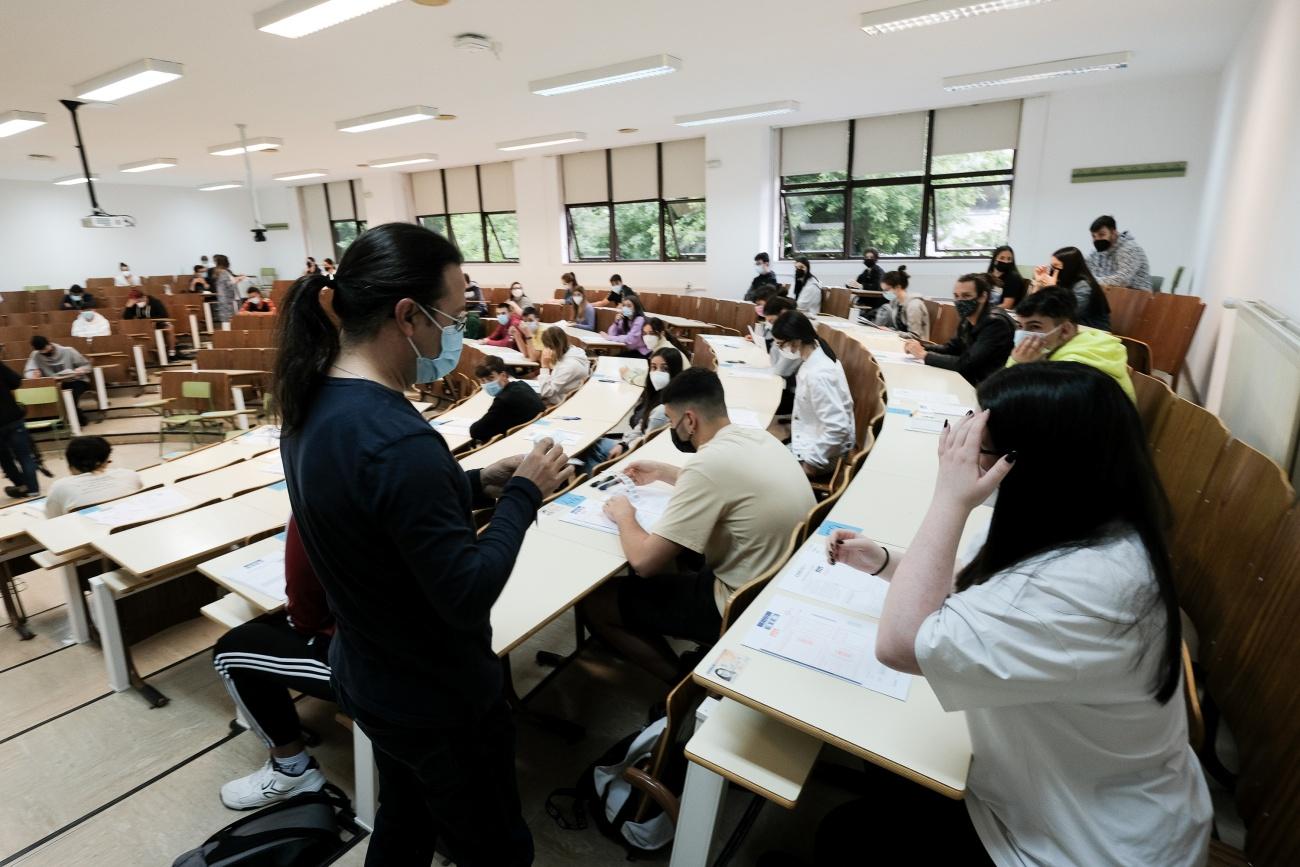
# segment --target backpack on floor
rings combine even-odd
[[[320,867],[331,862],[346,849],[360,833],[346,795],[333,785],[328,784],[319,792],[300,794],[246,816],[218,831],[199,847],[183,854],[174,861],[172,867]],[[346,840],[340,838],[340,829],[350,834]]]

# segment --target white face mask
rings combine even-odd
[[[778,347],[778,351],[781,357],[787,360],[794,360],[801,359],[802,356],[800,352],[786,347]]]
[[[656,390],[663,390],[668,384],[670,380],[670,374],[666,371],[654,370],[649,372],[649,379],[651,383]]]
[[[1014,345],[1018,347],[1025,341],[1033,337],[1038,337],[1045,341],[1052,335],[1060,330],[1060,325],[1047,332],[1038,332],[1019,329],[1015,331],[1014,338]]]
[[[897,300],[897,294],[894,290],[884,289],[882,294],[887,301],[892,302]]]

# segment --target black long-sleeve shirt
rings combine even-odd
[[[25,417],[25,408],[19,405],[13,395],[14,390],[22,387],[23,377],[4,364],[0,364],[0,383],[4,386],[0,388],[0,426],[8,425]]]
[[[1010,317],[1000,311],[986,308],[974,326],[963,317],[955,336],[945,344],[930,349],[925,356],[925,364],[958,372],[974,386],[1006,365],[1013,346],[1015,326]]]
[[[325,590],[337,627],[329,662],[347,703],[378,719],[417,725],[458,725],[481,714],[502,696],[501,666],[491,647],[490,611],[511,573],[525,533],[542,500],[537,487],[524,479],[512,478],[497,501],[493,521],[481,537],[476,535],[470,509],[481,496],[478,471],[463,472],[444,442],[401,394],[366,380],[324,379],[302,429],[282,437],[281,448],[294,516],[311,564]]]
[[[532,419],[545,410],[545,406],[537,391],[524,382],[515,380],[509,383],[494,399],[486,413],[471,425],[469,431],[472,438],[480,442],[484,442]]]
[[[752,279],[751,284],[744,297],[745,302],[755,302],[758,290],[766,286],[777,287],[779,284],[775,273],[769,270],[758,274]]]

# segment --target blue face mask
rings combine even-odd
[[[621,311],[623,317],[629,319],[633,317],[634,312],[634,308],[630,307],[623,307]]]
[[[497,321],[502,325],[507,325],[509,322],[509,314],[498,314]]]
[[[435,382],[451,372],[456,366],[460,358],[463,341],[463,331],[454,324],[441,328],[441,351],[437,357],[424,357],[409,336],[407,340],[418,357],[414,383],[423,384]],[[416,305],[433,324],[437,326],[437,319],[416,301]]]
[[[882,291],[883,296],[887,301],[892,302],[897,300],[897,293],[892,290],[887,289]]]
[[[504,387],[498,382],[494,380],[488,382],[483,385],[484,390],[492,397],[497,397]]]

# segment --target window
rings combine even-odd
[[[367,223],[360,208],[360,201],[364,199],[360,194],[359,181],[342,181],[323,184],[325,208],[330,227],[333,252],[331,258],[339,261],[347,248],[367,229]]]
[[[513,162],[491,164],[413,173],[411,179],[418,223],[446,237],[457,246],[467,263],[519,262],[518,222],[515,210]]]
[[[782,129],[781,178],[781,224],[783,256],[852,260],[871,247],[885,256],[914,258],[983,257],[1007,241],[1020,115],[1019,100]]]
[[[566,221],[570,262],[605,261],[665,261],[704,260],[706,252],[706,208],[704,196],[704,139],[693,139],[563,155],[562,162]]]

